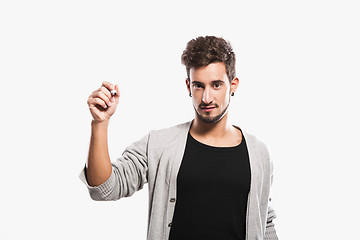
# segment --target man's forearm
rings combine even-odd
[[[108,150],[107,135],[109,121],[96,122],[92,121],[91,126],[91,136],[89,150],[88,159],[86,169],[87,180],[90,186],[97,186],[103,183],[111,176],[112,168]]]

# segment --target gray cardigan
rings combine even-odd
[[[191,121],[185,123],[161,130],[151,131],[141,139],[126,148],[122,156],[112,163],[112,173],[108,180],[99,186],[93,187],[89,186],[85,176],[85,167],[80,174],[80,178],[86,185],[92,199],[102,201],[113,200],[117,200],[123,197],[129,197],[136,191],[142,189],[144,184],[148,182],[149,194],[148,228],[147,237],[148,240],[168,240],[176,199],[176,181],[185,148],[188,132],[191,125]],[[246,240],[278,240],[272,220],[276,217],[274,211],[270,205],[270,189],[272,181],[272,165],[267,148],[259,139],[242,130],[245,139],[247,144],[251,169],[251,184],[248,199],[248,204],[246,224]]]

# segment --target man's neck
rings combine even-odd
[[[190,129],[190,133],[195,135],[212,138],[221,138],[225,136],[234,130],[228,119],[228,113],[226,113],[221,120],[215,123],[207,123],[203,121],[196,115]]]

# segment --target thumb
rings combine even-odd
[[[115,85],[115,89],[117,92],[118,93],[114,96],[113,96],[116,103],[120,102],[119,101],[120,95],[119,86],[117,85]]]

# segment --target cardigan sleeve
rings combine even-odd
[[[265,240],[278,240],[277,234],[275,228],[273,221],[276,217],[276,214],[274,210],[270,205],[271,199],[269,199],[268,215],[266,227],[265,236]]]
[[[87,181],[85,167],[81,172],[79,177],[84,183],[87,186],[90,196],[93,200],[102,201],[117,200],[124,197],[128,197],[134,194],[135,191],[142,189],[144,184],[147,183],[148,165],[148,145],[150,133],[145,136],[125,149],[121,157],[120,157],[114,162],[112,162],[112,172],[110,177],[105,182],[98,186],[93,187],[89,185]]]
[[[271,197],[269,197],[268,209],[267,220],[266,228],[265,233],[265,240],[278,240],[278,238],[273,221],[276,217],[276,213],[272,206],[271,201]],[[271,160],[270,162],[270,169],[271,173],[270,186],[272,185],[273,179],[273,164]]]

